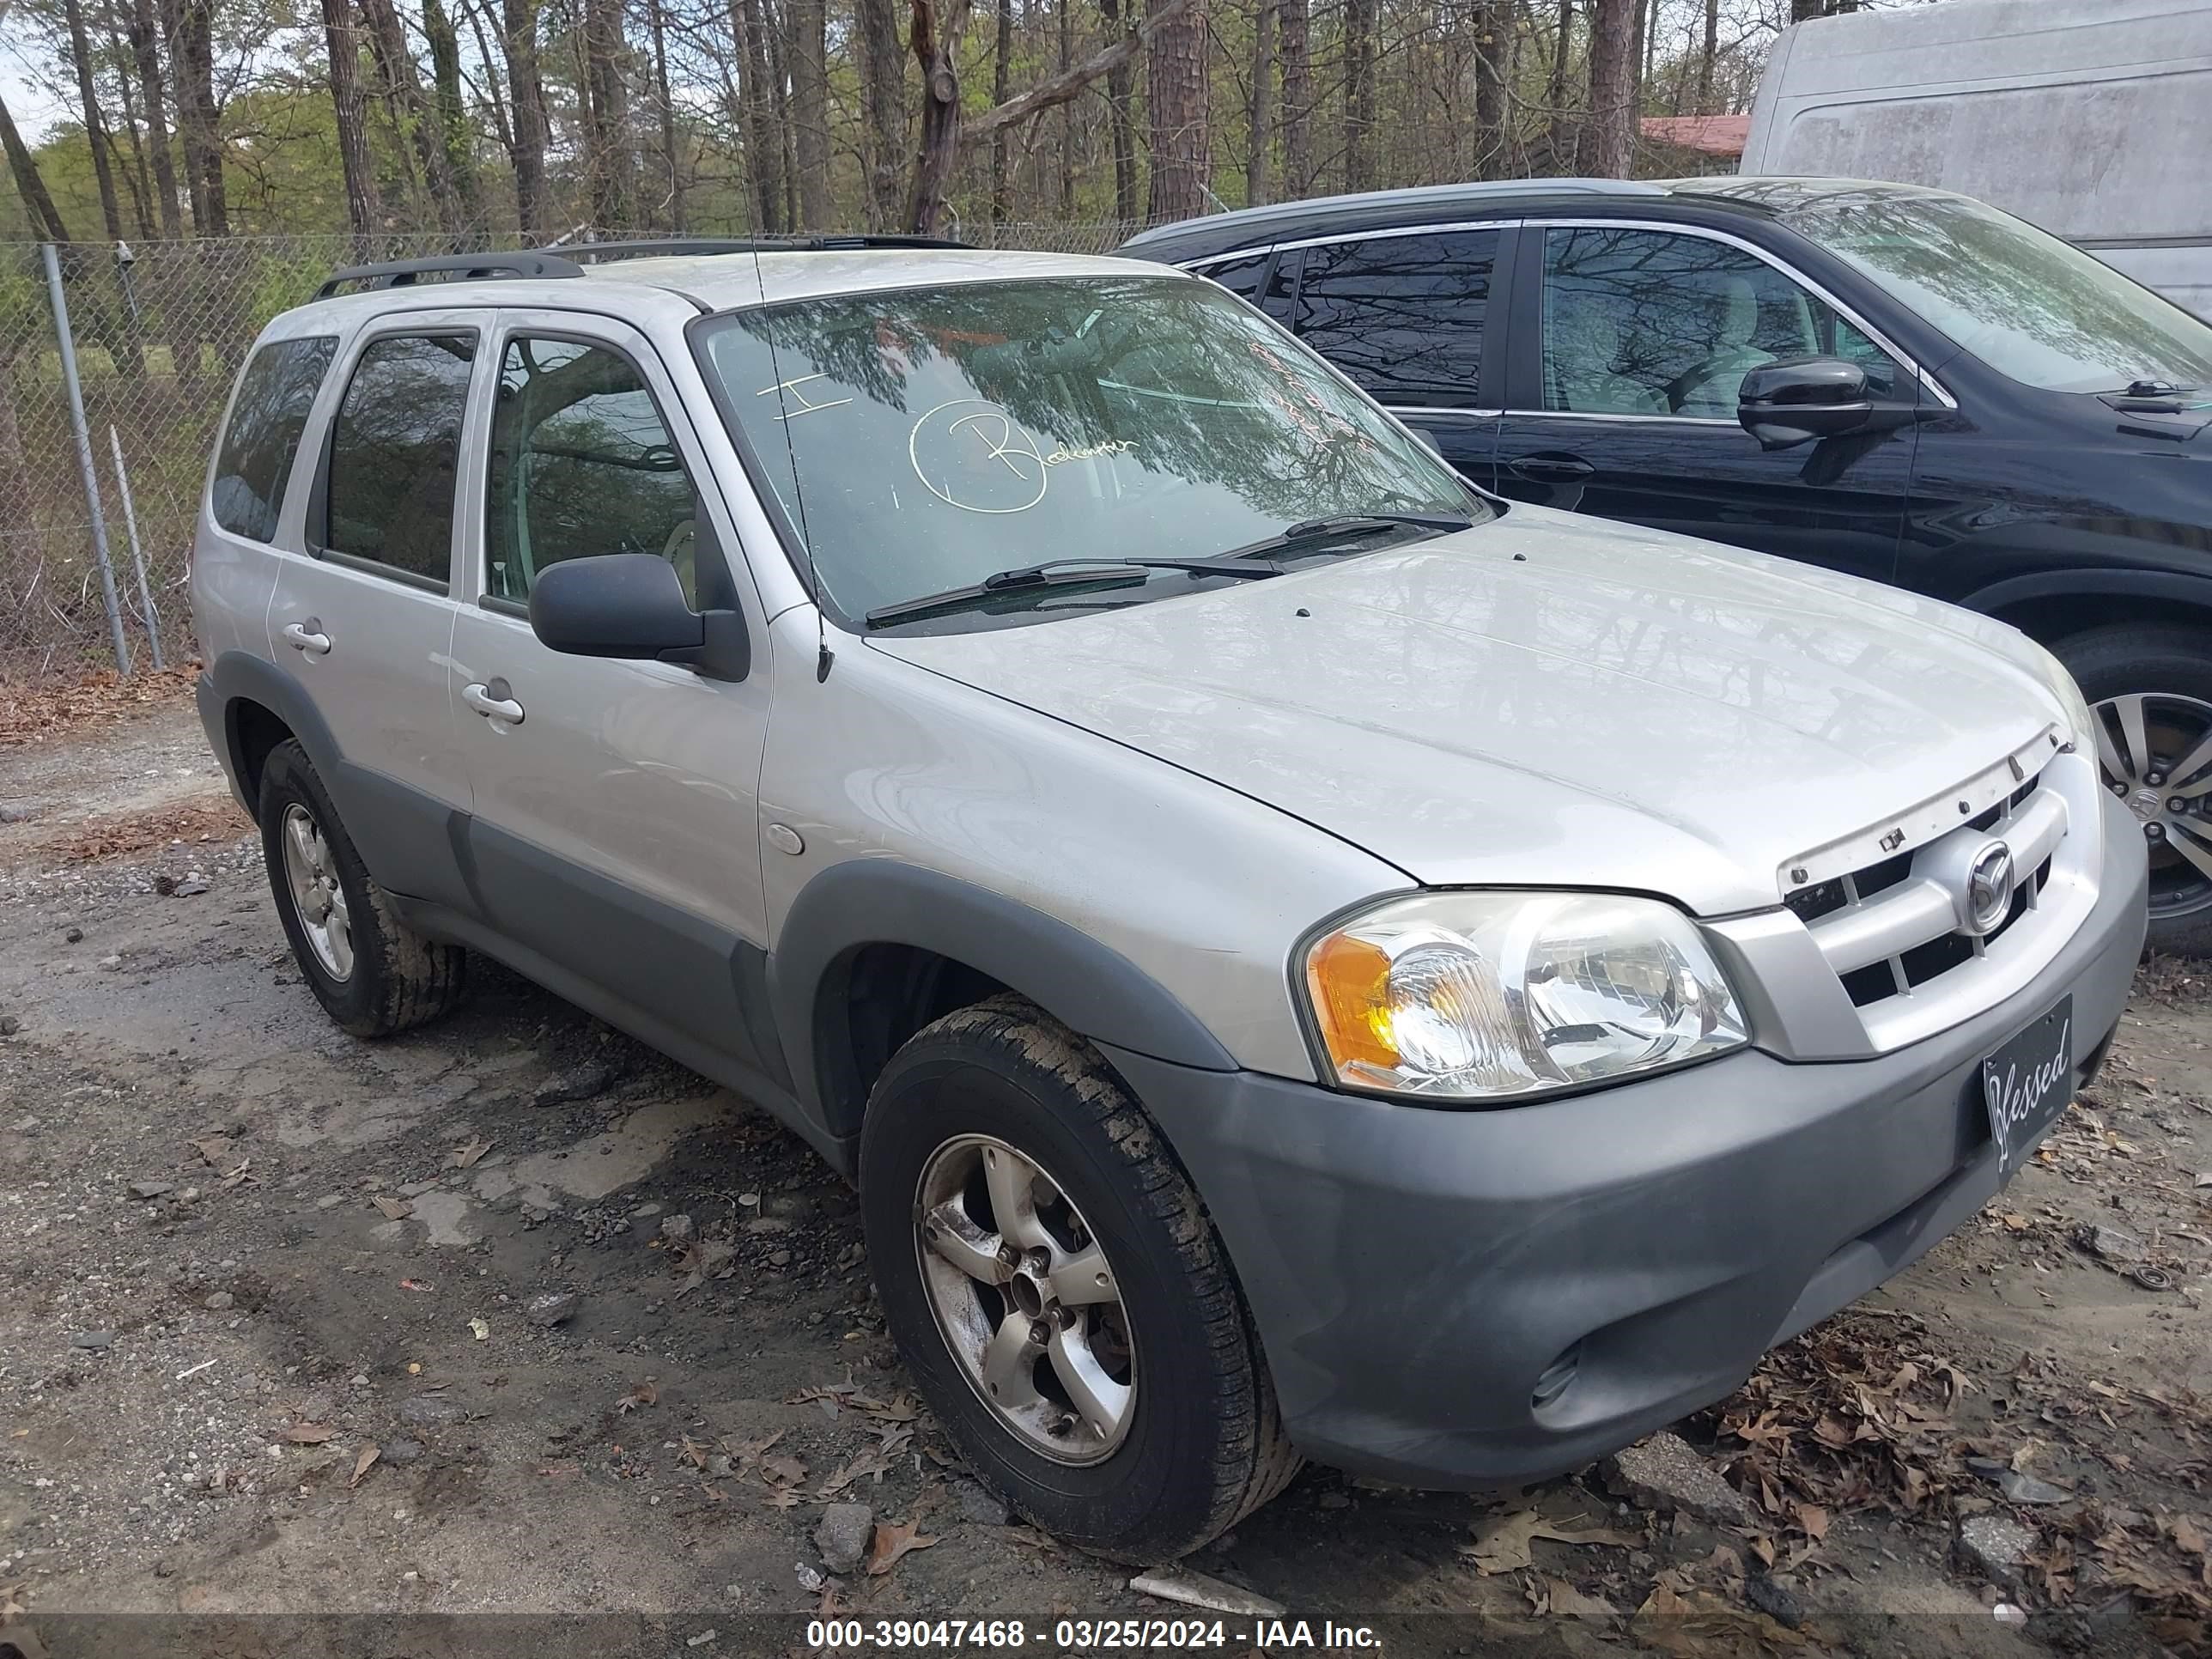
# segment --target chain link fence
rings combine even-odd
[[[337,267],[456,252],[507,251],[525,245],[512,235],[480,237],[304,235],[113,245],[76,244],[56,249],[116,601],[112,622],[98,562],[94,515],[83,478],[58,325],[38,246],[0,245],[0,687],[118,668],[114,639],[118,628],[131,670],[186,660],[193,647],[185,580],[192,532],[216,427],[246,351],[270,318],[308,299]],[[980,246],[1075,252],[1107,252],[1135,228],[1102,222],[960,227],[960,234]]]

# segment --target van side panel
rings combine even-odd
[[[1915,183],[1957,191],[2016,214],[2083,247],[2201,315],[2212,315],[2212,173],[2202,162],[2212,150],[2212,9],[2196,0],[1953,0],[1953,3],[1820,20],[1790,29],[1778,44],[1762,80],[1741,169],[1746,173],[1836,176]]]

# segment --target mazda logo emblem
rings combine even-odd
[[[1978,853],[1969,868],[1966,896],[1966,931],[1976,936],[1986,935],[1996,930],[2009,915],[2017,880],[2011,850],[2002,841],[1991,843]]]

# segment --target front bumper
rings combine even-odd
[[[1958,1227],[2002,1185],[1982,1103],[1980,1060],[2070,992],[2077,1087],[2101,1060],[2125,1000],[2145,932],[2147,869],[2142,839],[2125,821],[2109,825],[2100,895],[2086,923],[2025,989],[1950,1030],[1873,1060],[1790,1065],[1757,1050],[1579,1097],[1512,1109],[1457,1111],[1410,1107],[1248,1073],[1203,1073],[1115,1050],[1109,1054],[1166,1132],[1213,1216],[1247,1293],[1291,1439],[1314,1459],[1406,1485],[1479,1487],[1532,1480],[1571,1470],[1728,1395],[1767,1350],[1874,1288]]]

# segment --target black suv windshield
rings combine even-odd
[[[1313,519],[1415,514],[1482,521],[1491,512],[1443,464],[1265,318],[1212,285],[1183,277],[1141,277],[982,283],[846,295],[736,312],[701,325],[701,356],[791,524],[805,541],[831,608],[848,620],[1045,560],[1203,559],[1253,544]],[[1139,585],[1150,596],[1186,592],[1207,576],[1162,571]]]
[[[2069,243],[2019,219],[1972,199],[1938,191],[1880,185],[1786,183],[1764,194],[1754,179],[1726,192],[1777,206],[1784,223],[1846,260],[1958,344],[2012,380],[2047,390],[2087,392],[2121,391],[2141,380],[2198,388],[2212,383],[2212,327]]]

